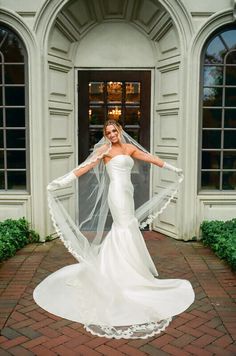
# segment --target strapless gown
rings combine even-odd
[[[173,316],[185,311],[194,302],[194,292],[189,281],[182,279],[159,279],[157,270],[148,252],[135,215],[133,195],[133,186],[131,180],[131,170],[134,163],[132,157],[125,155],[118,155],[113,158],[105,165],[110,179],[108,201],[113,221],[112,227],[102,244],[100,252],[92,264],[82,262],[67,266],[50,275],[38,285],[34,291],[34,299],[41,307],[49,312],[70,320],[84,324],[85,328],[94,335],[118,338],[146,338],[154,335],[165,329],[169,324]]]

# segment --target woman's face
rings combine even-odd
[[[116,127],[112,125],[108,125],[105,130],[106,137],[110,140],[111,143],[115,143],[119,142],[119,133]]]

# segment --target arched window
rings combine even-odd
[[[200,190],[208,191],[227,191],[236,189],[236,26],[231,26],[220,30],[212,36],[207,43],[203,52],[202,75],[203,80],[202,93],[202,107],[201,148],[200,161],[201,163]]]
[[[18,190],[22,191],[27,189],[27,180],[28,162],[26,149],[28,144],[27,139],[27,120],[26,77],[26,71],[27,57],[25,48],[19,36],[10,29],[0,25],[0,189],[5,191]]]

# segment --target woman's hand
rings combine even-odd
[[[76,179],[76,175],[72,172],[71,171],[68,175],[63,178],[58,178],[52,181],[52,182],[48,184],[47,189],[49,191],[53,191],[57,189],[65,187],[70,184],[70,183]]]
[[[163,167],[164,168],[171,171],[176,172],[178,174],[182,174],[183,172],[184,171],[180,168],[176,168],[178,167],[173,166],[170,164],[166,162],[164,162]]]

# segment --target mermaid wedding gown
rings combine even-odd
[[[110,179],[108,198],[109,207],[113,218],[112,228],[106,237],[97,256],[92,263],[83,262],[67,266],[50,275],[38,285],[34,291],[34,299],[42,308],[54,314],[73,321],[83,323],[86,329],[95,335],[118,338],[146,338],[154,335],[165,329],[171,321],[172,317],[186,310],[194,300],[194,294],[190,281],[177,279],[156,279],[158,273],[149,254],[138,226],[134,211],[133,186],[130,178],[133,160],[129,155],[119,155],[114,157],[105,165]]]

